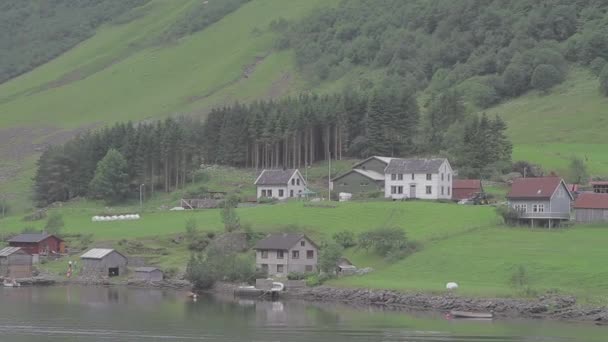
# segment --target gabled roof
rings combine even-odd
[[[334,181],[344,177],[345,176],[354,172],[359,174],[371,180],[376,181],[382,181],[386,180],[384,174],[371,170],[356,169],[352,169],[347,172],[336,177],[331,180]]]
[[[375,159],[380,161],[387,165],[388,165],[393,158],[391,157],[376,156],[372,156],[368,158],[354,165],[353,164],[353,169],[354,169],[370,160]]]
[[[453,181],[452,188],[455,189],[481,189],[482,185],[481,180],[475,179],[454,179]]]
[[[574,209],[608,209],[608,194],[597,193],[587,192],[579,194],[579,195],[574,203]]]
[[[53,235],[52,235],[45,233],[29,233],[25,234],[21,234],[14,237],[7,241],[10,243],[37,243],[42,241],[50,237],[54,237],[61,241],[64,241],[59,238]]]
[[[6,247],[0,250],[0,257],[6,257],[11,255],[22,250],[21,247]]]
[[[392,159],[386,168],[385,171],[386,174],[404,173],[434,173],[438,172],[440,167],[443,163],[448,160],[445,158],[440,158],[422,159],[413,158],[409,159]]]
[[[274,234],[270,234],[266,237],[256,243],[254,249],[261,250],[288,250],[292,248],[299,241],[303,238],[305,238],[314,245],[316,246],[313,241],[306,237],[306,235],[301,233],[276,233]]]
[[[145,272],[147,273],[152,272],[157,270],[160,271],[160,269],[156,267],[138,267],[133,270],[136,272]]]
[[[101,259],[113,252],[116,250],[112,249],[98,248],[93,248],[81,255],[81,258],[86,259]],[[119,254],[124,257],[125,256],[116,251]]]
[[[292,177],[298,170],[296,169],[280,169],[268,170],[264,169],[260,174],[254,183],[256,185],[286,185]]]
[[[508,199],[550,199],[553,194],[560,185],[563,185],[571,199],[573,199],[572,195],[565,185],[562,179],[558,177],[539,177],[537,178],[521,178],[515,179],[507,196]]]

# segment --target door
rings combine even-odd
[[[410,188],[409,198],[416,198],[416,185],[411,183]]]

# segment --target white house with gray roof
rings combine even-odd
[[[452,193],[453,171],[448,160],[444,158],[419,159],[415,158],[409,159],[392,158],[384,170],[385,182],[384,190],[386,198],[399,199],[427,199],[431,200],[446,199],[451,199]]]
[[[277,233],[270,234],[263,239],[257,242],[254,248],[256,252],[256,267],[266,271],[269,276],[275,276],[282,277],[287,276],[290,272],[303,273],[316,272],[318,260],[318,246],[304,234],[298,233]]]
[[[280,200],[302,196],[306,189],[307,184],[298,169],[282,169],[268,170],[264,169],[254,182],[257,188],[257,198],[274,198]]]

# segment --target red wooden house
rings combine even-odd
[[[41,255],[56,254],[60,253],[61,254],[65,253],[65,242],[61,239],[55,236],[44,233],[37,233],[33,234],[21,234],[14,237],[8,241],[10,247],[20,247],[28,253],[32,255],[38,254]]]
[[[454,179],[452,186],[452,200],[459,200],[471,198],[475,193],[483,192],[482,182],[478,179]]]

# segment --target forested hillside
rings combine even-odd
[[[388,1],[354,0],[342,3],[338,8],[318,11],[301,22],[282,26],[285,32],[284,36],[278,43],[278,47],[295,49],[297,64],[317,82],[339,78],[354,68],[361,66],[385,70],[385,77],[396,77],[403,85],[435,93],[455,88],[465,94],[472,103],[484,109],[502,100],[518,96],[531,89],[546,91],[564,80],[570,63],[588,65],[598,73],[606,63],[608,56],[608,2],[601,0],[517,0],[507,1],[467,0],[453,1],[431,0]]]

